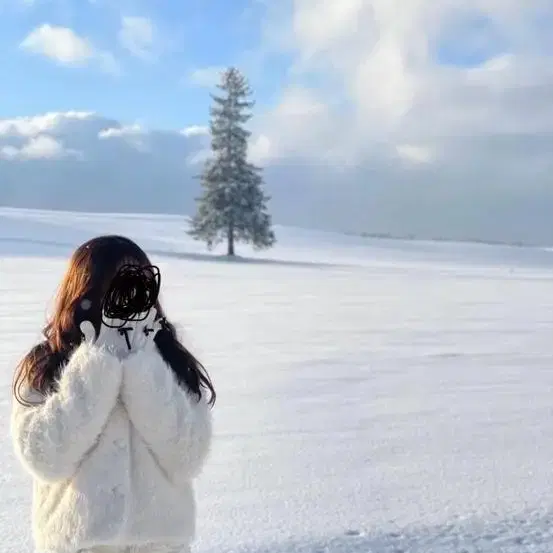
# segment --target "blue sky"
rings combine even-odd
[[[314,191],[326,179],[330,186],[353,186],[358,192],[344,217],[355,210],[361,221],[367,219],[366,205],[386,193],[392,218],[396,201],[409,211],[420,196],[445,222],[463,206],[474,205],[512,192],[512,210],[518,208],[521,195],[535,194],[532,205],[550,205],[550,194],[540,197],[538,191],[551,191],[553,118],[553,5],[551,0],[187,0],[0,0],[0,157],[5,161],[39,159],[98,159],[112,143],[138,149],[129,166],[149,174],[158,157],[144,155],[144,143],[155,153],[166,147],[155,129],[178,129],[207,123],[210,99],[208,86],[214,68],[239,65],[251,80],[258,104],[252,124],[251,157],[260,166],[274,165],[280,171],[278,180],[293,189],[299,181]],[[100,116],[81,119],[73,113],[41,114],[71,110],[93,112]],[[323,195],[306,203],[313,212],[332,197]],[[122,174],[119,157],[110,161],[114,174]],[[190,142],[184,135],[177,135],[185,151]],[[106,143],[104,131],[116,131]],[[179,150],[175,164],[182,162]]]
[[[314,63],[299,76],[290,71],[300,48],[295,44],[285,44],[273,49],[267,39],[268,9],[273,16],[276,5],[285,13],[290,1],[251,0],[3,0],[0,4],[0,72],[2,84],[0,119],[53,111],[79,110],[92,111],[127,122],[139,121],[148,127],[177,128],[207,122],[210,89],[191,82],[191,75],[207,76],[216,68],[235,64],[245,70],[253,85],[259,110],[268,110],[276,105],[287,86],[298,84],[321,92],[322,96],[336,104],[347,102],[343,87],[343,73],[333,71],[331,47],[342,48],[347,38],[347,28],[340,41],[334,41],[332,32],[326,36],[329,55],[324,72]],[[457,1],[459,7],[444,19],[437,34],[429,38],[432,49],[431,56],[436,64],[460,67],[479,65],[491,58],[510,51],[512,44],[498,22],[502,18],[492,18],[484,9],[468,11]],[[74,41],[87,41],[93,53],[82,67],[54,60],[54,55],[44,55],[62,29],[71,30]],[[134,51],[121,35],[125,18],[143,18],[134,22],[151,23],[153,31],[151,43],[145,43],[143,52]],[[282,19],[284,32],[301,34],[302,29],[293,28],[290,14]],[[302,37],[318,42],[312,21]],[[541,16],[532,25],[537,30],[547,20]],[[45,25],[50,25],[50,33],[36,34]],[[551,27],[549,23],[538,35],[544,37]],[[145,36],[134,26],[135,39]],[[331,25],[333,16],[331,12],[323,25]],[[113,67],[106,71],[106,61]]]
[[[439,63],[449,65],[469,67],[479,65],[496,56],[508,51],[510,46],[507,39],[489,16],[481,13],[474,13],[468,12],[456,20],[450,25],[446,25],[438,37],[438,42],[436,46],[436,56]]]
[[[261,106],[270,100],[286,69],[285,58],[259,57],[264,7],[261,2],[246,0],[206,0],[142,2],[120,2],[73,0],[37,0],[26,6],[23,0],[7,0],[0,17],[0,70],[3,83],[10,82],[10,87],[2,87],[0,118],[68,109],[94,111],[123,120],[141,120],[147,125],[176,128],[191,124],[205,122],[209,100],[208,89],[189,82],[195,71],[208,72],[213,68],[237,64],[248,72],[256,91],[256,98]],[[68,67],[19,47],[29,33],[44,24],[72,29],[77,36],[89,40],[94,47],[110,54],[120,68],[120,75],[108,74],[92,62],[85,67]],[[154,34],[151,48],[153,59],[144,60],[128,51],[119,39],[123,16],[147,18],[153,24]]]

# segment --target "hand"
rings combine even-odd
[[[133,327],[132,334],[130,339],[131,343],[131,352],[135,352],[149,348],[154,346],[154,339],[161,327],[161,319],[156,320],[157,314],[157,310],[152,308],[144,320],[132,322]]]
[[[128,349],[125,337],[116,326],[118,321],[112,320],[106,321],[115,327],[108,326],[102,322],[98,336],[96,335],[96,331],[91,321],[85,319],[79,326],[85,342],[91,345],[93,344],[98,347],[103,347],[110,353],[120,359],[128,355]]]

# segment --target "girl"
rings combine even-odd
[[[212,433],[210,409],[216,398],[211,381],[202,366],[178,340],[174,326],[167,322],[158,301],[145,320],[132,324],[126,335],[102,322],[102,300],[119,268],[124,264],[151,265],[146,255],[131,239],[115,236],[103,236],[88,241],[75,251],[59,291],[54,315],[44,329],[45,340],[33,348],[22,361],[16,372],[11,427],[15,451],[21,463],[34,479],[33,532],[37,550],[50,553],[74,553],[87,549],[96,553],[188,551],[195,532],[195,505],[192,482],[199,474],[209,451]]]

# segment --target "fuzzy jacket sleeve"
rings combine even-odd
[[[131,420],[160,465],[175,484],[186,483],[198,476],[209,452],[212,438],[212,424],[211,411],[204,394],[200,400],[179,385],[171,369],[164,361],[155,348],[133,355],[124,361],[123,376],[122,397]]]
[[[31,391],[27,391],[25,399],[35,402],[35,397],[42,401],[36,405],[23,406],[14,399],[11,420],[11,432],[16,454],[26,470],[39,480],[46,482],[53,482],[70,478],[76,471],[85,454],[94,446],[116,402],[120,389],[122,378],[122,365],[115,357],[93,345],[82,343],[74,352],[62,371],[57,391],[46,396],[39,395]]]

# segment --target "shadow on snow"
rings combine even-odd
[[[264,265],[305,268],[346,268],[347,264],[338,264],[323,262],[298,261],[292,260],[248,257],[219,255],[207,253],[201,253],[183,252],[145,247],[148,255],[172,258],[187,261],[218,263]],[[75,243],[15,237],[4,238],[0,237],[0,255],[18,257],[68,257],[77,246]],[[39,251],[37,246],[55,250]]]

